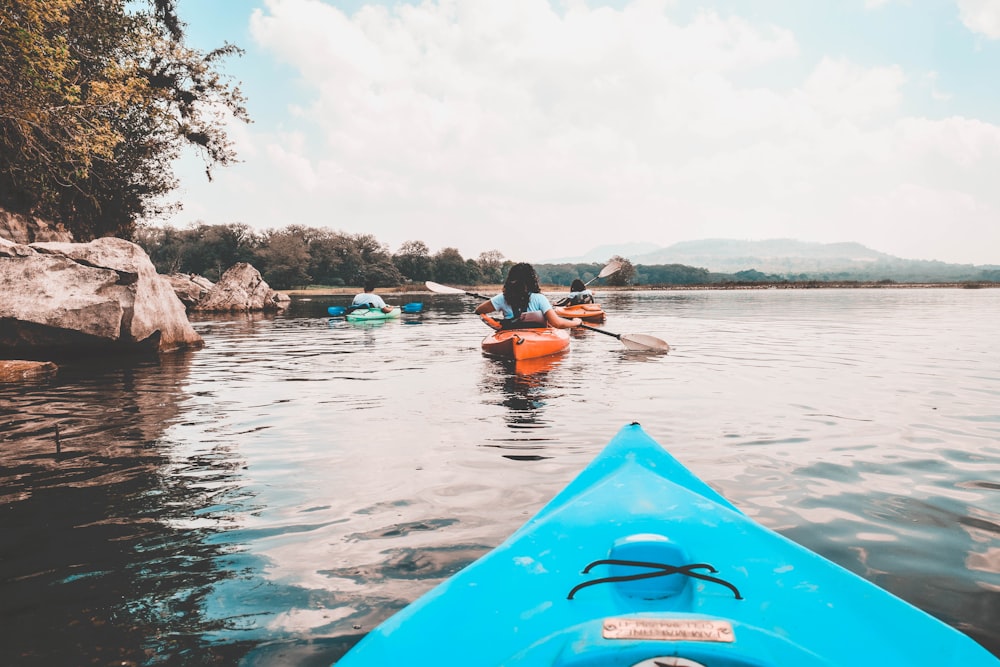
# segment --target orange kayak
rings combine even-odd
[[[486,355],[518,360],[542,357],[558,353],[568,349],[570,342],[569,330],[547,327],[543,328],[534,328],[496,331],[482,340],[482,350]]]
[[[580,304],[578,305],[559,307],[554,307],[555,312],[560,316],[567,319],[574,318],[579,318],[585,321],[599,322],[605,320],[605,313],[599,304]]]

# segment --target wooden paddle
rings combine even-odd
[[[617,338],[628,350],[665,353],[669,351],[669,345],[661,339],[645,334],[617,334],[584,324],[580,324],[583,328]],[[485,300],[489,298],[484,296],[457,288],[443,285],[428,280],[426,284],[429,289],[434,292],[449,294],[462,294]]]

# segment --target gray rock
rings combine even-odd
[[[91,351],[107,352],[145,350],[162,352],[201,346],[203,341],[190,325],[183,306],[168,282],[158,274],[145,252],[138,245],[116,238],[100,238],[89,243],[43,242],[27,246],[0,239],[0,339],[0,356],[13,357],[24,351],[52,351],[75,354]]]
[[[193,274],[174,273],[163,277],[169,281],[176,295],[181,301],[187,309],[192,309],[210,290],[215,284],[203,277]]]
[[[258,270],[248,263],[238,263],[226,271],[204,297],[194,306],[193,310],[207,312],[219,312],[279,310],[288,306],[290,298],[271,289],[263,279]]]
[[[214,287],[214,283],[208,279],[202,276],[195,274],[190,274],[190,280],[195,284],[203,288],[207,291],[212,289]]]

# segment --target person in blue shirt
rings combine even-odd
[[[582,320],[578,318],[566,319],[556,314],[547,298],[540,293],[537,275],[532,265],[527,263],[519,263],[511,267],[503,287],[503,292],[480,304],[474,311],[481,316],[500,311],[504,318],[501,322],[504,328],[512,328],[538,326],[550,326],[556,328],[572,328],[582,325]]]
[[[386,304],[384,300],[379,296],[373,293],[376,286],[374,280],[368,279],[364,282],[363,293],[357,294],[352,301],[352,309],[367,307],[380,309],[384,313],[388,313],[392,311],[393,307]]]
[[[582,280],[578,278],[571,283],[569,296],[560,300],[556,305],[561,306],[570,306],[584,304],[593,304],[595,301],[593,294]]]

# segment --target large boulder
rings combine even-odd
[[[188,310],[192,308],[214,287],[214,283],[203,277],[195,274],[173,273],[165,276],[170,283],[175,293]]]
[[[0,207],[0,237],[21,244],[27,244],[37,242],[73,242],[72,234],[61,225],[51,224],[43,220],[29,216],[10,212]]]
[[[263,279],[258,270],[248,263],[238,263],[226,271],[204,297],[192,309],[196,311],[217,312],[279,310],[288,306],[290,298],[271,289]]]
[[[184,307],[167,281],[158,274],[145,252],[137,245],[118,238],[102,238],[88,243],[42,242],[24,246],[0,238],[0,356],[8,358],[52,353],[72,354],[147,350],[161,352],[201,346],[203,341],[188,321]]]

